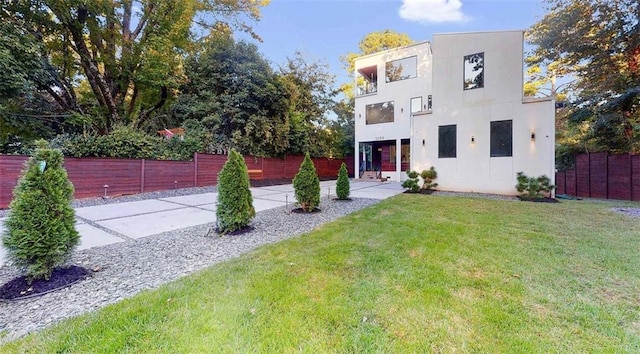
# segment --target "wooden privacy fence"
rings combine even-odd
[[[576,156],[574,169],[556,173],[556,194],[566,194],[579,197],[600,198],[626,200],[640,201],[640,155],[626,154],[613,155],[606,152],[601,153],[583,154]]]
[[[227,155],[212,155],[195,153],[193,161],[176,161],[104,158],[76,158],[66,157],[64,164],[70,179],[75,188],[74,198],[82,198],[103,196],[106,188],[107,195],[114,196],[180,188],[211,186],[217,184],[217,176],[227,159]],[[248,169],[258,173],[252,173],[254,178],[265,179],[291,179],[296,175],[304,156],[286,156],[282,158],[261,158],[244,156]],[[21,171],[28,156],[0,155],[0,208],[7,208],[12,198],[12,192],[17,183]],[[319,177],[328,178],[336,177],[341,163],[345,162],[350,175],[353,175],[354,162],[352,156],[345,159],[337,159],[317,158],[313,159]]]

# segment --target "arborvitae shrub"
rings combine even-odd
[[[18,267],[24,270],[29,281],[36,279],[49,279],[55,267],[63,265],[68,259],[79,242],[80,237],[75,227],[75,212],[71,205],[74,189],[63,166],[64,159],[62,153],[41,143],[32,156],[25,164],[21,177],[14,191],[14,197],[10,205],[10,210],[6,225],[7,230],[2,239],[11,261]]]
[[[299,171],[295,176],[293,180],[293,184],[296,198],[302,209],[307,212],[312,212],[319,205],[320,199],[320,185],[316,170],[308,152],[307,152],[303,161],[300,166]]]
[[[348,172],[345,163],[342,163],[339,170],[338,177],[336,184],[336,194],[338,199],[343,200],[348,199],[350,192],[350,184],[348,176]]]
[[[407,172],[408,179],[404,181],[403,180],[402,187],[408,189],[409,192],[416,193],[420,191],[420,187],[418,183],[418,179],[419,175],[416,171],[407,171],[406,174]]]
[[[236,150],[231,150],[229,154],[228,159],[219,173],[217,191],[218,192],[216,214],[219,233],[227,233],[239,230],[248,226],[255,215],[252,196],[250,190],[250,185],[247,167],[243,157]]]
[[[439,184],[433,182],[437,177],[437,173],[434,167],[433,166],[428,170],[424,170],[420,173],[420,177],[423,179],[423,183],[421,189],[426,190],[432,189],[437,187],[438,185]]]

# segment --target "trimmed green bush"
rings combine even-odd
[[[409,192],[413,193],[417,193],[420,191],[420,187],[418,181],[419,174],[415,171],[407,171],[406,174],[407,172],[408,179],[404,181],[403,180],[402,186],[403,188],[408,189]]]
[[[517,172],[517,183],[516,187],[517,191],[521,193],[521,197],[527,199],[536,199],[543,198],[542,192],[550,193],[556,186],[552,185],[550,179],[546,175],[542,175],[538,177],[530,177],[526,176],[523,172]]]
[[[247,167],[243,157],[236,151],[232,149],[229,154],[226,162],[218,175],[218,181],[217,192],[218,192],[216,213],[218,229],[219,233],[228,233],[242,229],[248,226],[255,215],[255,210],[252,197],[250,190],[250,185]]]
[[[439,184],[433,182],[433,180],[437,178],[437,173],[434,167],[433,166],[428,170],[423,170],[420,174],[421,179],[422,177],[423,183],[421,189],[424,190],[429,190],[437,187],[438,185]]]
[[[345,163],[342,163],[339,170],[338,177],[336,184],[336,192],[337,198],[341,200],[345,200],[349,198],[350,192],[350,184],[348,176],[348,172]]]
[[[296,198],[302,209],[306,212],[312,212],[319,206],[320,198],[320,185],[316,170],[308,152],[307,152],[303,161],[300,166],[299,171],[295,176],[293,180],[293,184]]]
[[[71,205],[74,189],[63,166],[64,157],[59,150],[49,148],[41,143],[33,155],[25,164],[21,177],[14,191],[14,197],[10,205],[10,211],[6,224],[7,230],[2,239],[11,262],[25,271],[29,282],[35,279],[49,279],[55,267],[63,265],[68,259],[79,242],[79,234],[75,228],[75,212]]]

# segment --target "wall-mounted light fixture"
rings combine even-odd
[[[531,140],[535,140],[536,134],[535,136],[535,132],[531,132]]]
[[[403,108],[401,108],[401,113],[403,113]]]
[[[471,139],[471,143],[475,143],[475,138],[472,134]]]
[[[359,114],[358,117],[361,118],[361,114]]]
[[[422,145],[425,146],[425,139],[422,139]]]

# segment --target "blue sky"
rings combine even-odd
[[[545,12],[542,0],[342,0],[272,0],[270,4],[263,8],[261,21],[254,24],[254,31],[263,38],[263,43],[256,43],[265,57],[272,62],[274,68],[283,63],[298,50],[314,61],[322,61],[329,65],[332,73],[337,76],[337,83],[345,82],[347,77],[339,59],[342,54],[358,51],[358,43],[367,33],[388,29],[407,34],[416,41],[431,40],[434,33],[440,33],[516,29],[526,29],[542,18]]]

